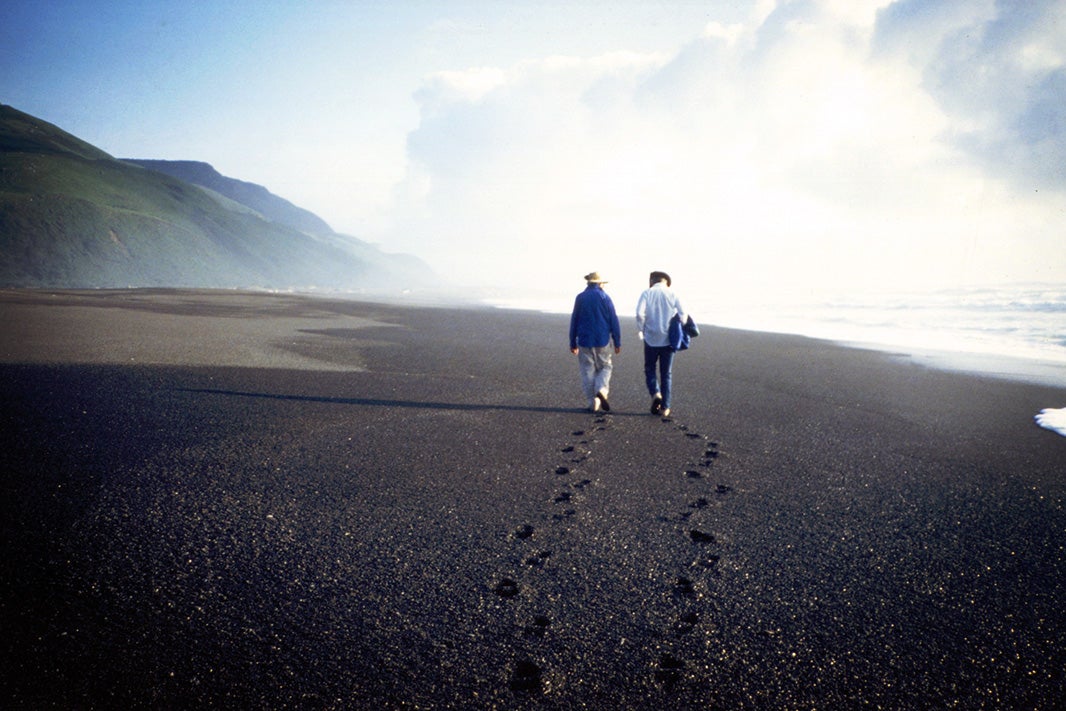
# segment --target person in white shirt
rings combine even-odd
[[[671,287],[672,283],[668,274],[660,271],[652,271],[649,278],[649,288],[642,293],[638,301],[636,312],[638,335],[644,342],[644,353],[645,373],[648,391],[652,398],[651,414],[669,416],[671,411],[673,349],[670,343],[669,333],[670,321],[676,313],[683,324],[687,318],[679,299]]]

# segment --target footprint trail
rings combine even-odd
[[[520,522],[513,527],[511,537],[520,566],[501,574],[493,590],[513,615],[514,652],[506,670],[510,691],[522,698],[549,694],[566,676],[566,669],[552,669],[559,658],[558,646],[552,647],[554,621],[537,592],[537,579],[551,566],[563,565],[568,555],[559,560],[551,543],[565,541],[571,526],[580,524],[590,487],[596,487],[608,473],[597,468],[597,447],[608,447],[617,423],[610,413],[594,414],[586,427],[570,430],[556,443],[558,460],[551,472],[552,492],[546,499],[538,523]],[[705,645],[684,643],[713,624],[716,592],[714,585],[724,548],[714,528],[713,512],[734,493],[732,485],[717,478],[716,467],[720,457],[719,444],[673,418],[660,418],[668,439],[676,433],[679,447],[694,448],[688,465],[678,474],[685,479],[685,498],[678,501],[676,510],[660,516],[659,521],[671,524],[666,530],[683,539],[691,554],[668,579],[663,593],[674,611],[670,622],[655,633],[646,650],[649,681],[666,693],[685,684],[697,667],[704,663]],[[658,594],[653,590],[634,590],[634,596],[650,598]],[[575,592],[583,588],[584,582],[574,578]]]

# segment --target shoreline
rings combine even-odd
[[[844,348],[879,352],[898,359],[911,359],[927,367],[942,371],[1066,389],[1066,362],[1042,356],[982,350],[934,348],[908,343],[840,336],[824,335],[815,324],[805,330],[801,328],[778,330],[744,326],[740,324],[707,322],[703,327],[773,336],[797,337],[826,342]],[[418,309],[452,309],[478,311],[489,310],[543,315],[547,317],[567,316],[569,312],[542,309],[532,305],[523,306],[500,303],[499,297],[486,297],[467,300],[455,295],[451,289],[428,293],[354,292],[308,291],[245,288],[217,289],[142,287],[127,289],[57,289],[0,287],[0,301],[7,298],[6,294],[26,293],[80,295],[123,294],[157,295],[180,294],[209,296],[242,295],[250,298],[258,296],[349,302]],[[628,314],[624,309],[619,314]]]
[[[318,297],[154,290],[150,293],[0,294],[0,314],[9,338],[0,367],[0,470],[6,471],[0,571],[1,661],[11,671],[0,692],[11,707],[509,707],[734,708],[840,706],[999,708],[1051,707],[1064,689],[1066,487],[1061,472],[1066,440],[1032,422],[1034,414],[1066,398],[1066,389],[936,370],[882,353],[802,337],[709,328],[675,362],[675,417],[648,416],[637,340],[625,332],[612,383],[610,415],[585,413],[566,339],[567,317],[489,309],[428,308]]]
[[[1043,342],[974,339],[974,332],[958,332],[961,339],[946,346],[943,329],[914,331],[914,323],[902,330],[887,325],[858,324],[831,312],[830,303],[846,304],[839,295],[825,294],[822,299],[812,301],[802,306],[786,307],[787,316],[766,316],[765,305],[743,315],[727,304],[723,314],[711,304],[696,303],[696,311],[704,320],[697,319],[701,325],[769,334],[802,336],[831,342],[846,347],[876,350],[891,354],[912,357],[934,368],[1011,380],[1018,380],[1057,387],[1066,386],[1066,349]],[[551,300],[547,294],[538,297],[529,299],[486,296],[481,300],[505,309],[528,310],[546,314],[570,314],[565,298],[553,308],[545,309],[536,305]],[[1053,290],[1050,284],[1023,284],[1013,288]],[[889,313],[902,312],[901,295],[896,295]],[[986,293],[990,288],[968,288],[960,291]],[[943,294],[933,294],[936,303],[943,307]],[[885,309],[874,301],[869,306],[874,312]],[[854,313],[855,307],[844,308],[843,315]],[[909,294],[910,298],[922,299],[922,294]],[[707,319],[708,314],[718,315],[718,319]],[[810,312],[802,316],[797,315],[802,311]],[[616,300],[616,306],[626,306]],[[619,313],[629,313],[625,307]],[[1066,330],[1066,320],[1060,326]]]

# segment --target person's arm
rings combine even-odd
[[[636,323],[639,340],[643,340],[643,332],[645,323],[647,306],[647,292],[643,292],[639,298],[636,310]]]
[[[611,302],[609,310],[611,334],[613,339],[615,348],[614,349],[616,354],[620,352],[621,348],[621,332],[620,323],[613,302]]]
[[[577,343],[577,328],[578,322],[579,300],[575,300],[575,304],[571,316],[569,334],[569,343],[570,351],[575,354],[578,352]]]

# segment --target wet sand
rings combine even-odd
[[[186,291],[64,292],[0,291],[2,536],[0,698],[5,708],[965,708],[1054,708],[1064,696],[1066,620],[1066,438],[1035,426],[1036,412],[1066,404],[1066,390],[931,370],[903,358],[801,338],[709,328],[676,361],[673,419],[648,415],[639,344],[625,318],[623,352],[616,359],[609,415],[583,412],[575,360],[566,349],[567,317],[475,309],[438,309],[290,296]]]

